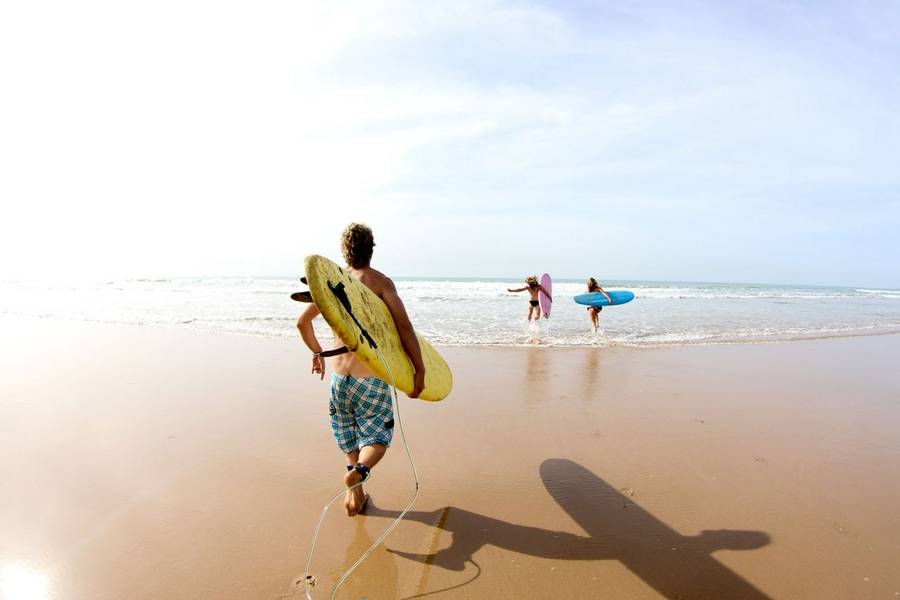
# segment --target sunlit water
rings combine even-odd
[[[50,590],[49,579],[46,574],[22,564],[10,564],[0,565],[0,600],[50,600]]]
[[[535,325],[527,323],[527,294],[510,294],[505,289],[521,285],[519,280],[422,280],[396,279],[397,286],[417,331],[434,343],[445,345],[530,345],[579,346],[605,344],[645,346],[693,343],[750,342],[886,333],[900,330],[900,290],[882,289],[629,281],[603,282],[606,289],[628,289],[636,294],[634,302],[605,309],[600,316],[602,332],[593,334],[585,307],[575,304],[572,297],[585,291],[583,282],[555,281],[552,317]],[[264,336],[295,337],[295,321],[303,306],[289,299],[289,293],[305,288],[294,278],[216,278],[139,279],[73,284],[46,282],[7,282],[0,284],[0,313],[7,314],[152,326],[164,326]]]

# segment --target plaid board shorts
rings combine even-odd
[[[352,376],[332,373],[331,382],[329,410],[332,430],[338,446],[345,454],[376,443],[389,447],[392,439],[394,424],[390,388],[384,381],[375,377],[356,378]]]

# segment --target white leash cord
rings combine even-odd
[[[329,599],[334,600],[338,590],[354,571],[383,541],[399,524],[402,519],[409,511],[417,499],[419,491],[419,482],[416,467],[406,439],[400,414],[399,404],[395,382],[389,366],[380,349],[375,348],[390,378],[393,397],[393,403],[396,423],[400,431],[402,441],[413,473],[415,485],[415,492],[413,497],[406,505],[400,514],[382,534],[339,579],[332,591]],[[313,600],[311,590],[314,584],[314,580],[310,574],[310,569],[321,525],[328,510],[334,502],[349,490],[361,485],[362,481],[349,488],[343,490],[336,495],[326,504],[321,513],[315,529],[304,575],[303,583],[307,600]]]

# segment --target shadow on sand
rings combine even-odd
[[[753,550],[767,545],[771,539],[765,532],[736,530],[706,530],[695,536],[686,536],[677,532],[581,465],[567,459],[548,459],[541,464],[540,475],[545,487],[559,505],[588,535],[582,536],[569,533],[513,524],[455,507],[445,507],[432,512],[412,511],[405,518],[451,532],[452,546],[432,554],[417,554],[393,550],[394,554],[419,562],[461,572],[478,550],[488,544],[523,554],[550,559],[573,560],[618,560],[661,595],[672,600],[687,598],[767,599],[766,595],[710,555],[717,550]],[[400,513],[371,506],[366,516],[395,518]]]

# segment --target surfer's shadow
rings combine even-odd
[[[695,536],[683,536],[636,504],[632,497],[623,494],[577,463],[563,459],[550,459],[541,464],[541,477],[546,488],[560,506],[588,535],[582,535],[515,524],[455,507],[446,507],[433,511],[411,511],[406,518],[449,532],[453,538],[450,546],[428,554],[418,554],[395,549],[389,551],[404,558],[458,572],[463,571],[478,550],[489,544],[519,553],[540,558],[574,561],[583,560],[618,560],[666,598],[686,597],[768,598],[764,594],[713,557],[712,553],[721,550],[749,550],[761,548],[771,542],[769,535],[760,531],[732,530],[706,530]],[[395,517],[399,513],[373,507],[368,516]]]

